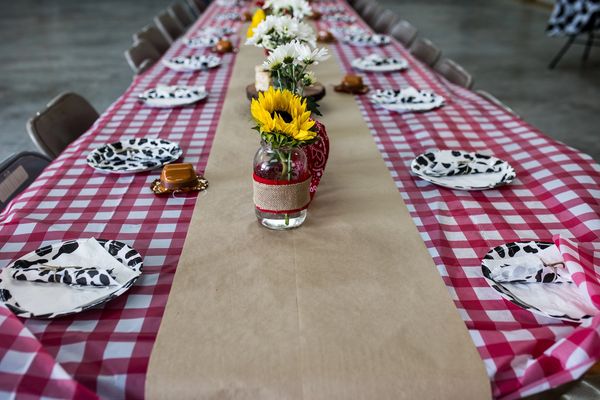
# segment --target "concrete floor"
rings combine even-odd
[[[523,118],[551,136],[590,154],[600,161],[600,48],[596,48],[585,67],[580,66],[581,47],[572,48],[555,71],[547,70],[547,64],[563,43],[562,39],[547,38],[543,32],[550,9],[514,0],[419,0],[379,0],[418,27],[421,35],[430,38],[443,49],[444,55],[456,60],[474,75],[477,88],[488,90],[515,109]],[[0,7],[0,52],[0,160],[14,152],[34,148],[25,131],[26,120],[61,91],[72,90],[84,95],[101,112],[124,91],[131,81],[132,74],[122,55],[131,42],[131,34],[150,22],[157,12],[170,4],[170,0],[114,0],[92,1],[70,0],[20,0],[15,2],[3,1]]]

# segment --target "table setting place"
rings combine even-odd
[[[25,374],[48,380],[38,394],[51,398],[99,397],[168,398],[219,397],[284,398],[483,398],[513,399],[547,390],[578,378],[600,358],[600,253],[598,191],[600,168],[587,156],[549,138],[508,112],[445,80],[388,35],[376,33],[342,1],[268,0],[255,3],[241,0],[215,0],[150,73],[134,80],[130,89],[76,142],[0,215],[3,268],[0,272],[0,313],[37,342],[22,354],[48,348],[48,359],[22,368],[13,360],[15,383]],[[23,387],[0,385],[0,391],[17,394]],[[235,28],[218,26],[236,20]]]

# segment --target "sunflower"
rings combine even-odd
[[[311,112],[307,110],[306,100],[305,100],[288,90],[275,89],[271,86],[268,91],[259,93],[258,100],[253,99],[251,105],[251,113],[263,138],[273,143],[274,141],[279,144],[298,145],[315,139],[317,133],[311,130],[315,124],[315,121],[310,119]]]
[[[254,33],[254,29],[264,20],[265,20],[266,16],[265,12],[260,8],[258,9],[257,9],[252,18],[252,20],[247,32],[247,38],[251,38],[252,37]]]

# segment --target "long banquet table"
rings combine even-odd
[[[355,99],[414,222],[485,365],[495,398],[513,398],[541,391],[575,379],[600,359],[600,317],[590,318],[580,325],[538,316],[501,298],[486,282],[481,273],[480,260],[491,247],[515,240],[549,240],[555,233],[585,241],[600,239],[600,167],[587,155],[548,138],[516,116],[470,91],[451,84],[410,55],[398,42],[378,50],[388,56],[402,56],[408,60],[409,70],[402,73],[376,74],[362,73],[366,83],[374,88],[410,85],[435,91],[447,98],[447,105],[433,112],[414,114],[393,114],[373,108],[364,96]],[[236,54],[225,54],[222,67],[203,73],[175,73],[159,63],[133,81],[132,85],[98,120],[90,130],[66,149],[27,190],[12,202],[0,216],[0,265],[51,242],[87,237],[116,238],[131,245],[144,256],[144,274],[129,292],[97,309],[54,320],[17,319],[6,307],[0,305],[0,394],[8,396],[44,396],[56,398],[142,398],[149,360],[162,318],[194,208],[195,196],[157,197],[148,189],[157,172],[125,176],[102,175],[85,165],[87,152],[105,143],[138,136],[155,136],[178,142],[184,151],[183,161],[192,163],[202,172],[208,159]],[[433,148],[456,148],[487,151],[510,162],[517,169],[517,180],[507,187],[481,192],[454,191],[436,187],[411,175],[407,166],[416,155]],[[208,101],[184,108],[160,110],[143,107],[136,99],[141,92],[158,84],[205,84],[210,93]],[[243,27],[241,21],[218,20],[217,16],[247,8],[212,3],[190,32],[209,26]],[[342,71],[351,73],[351,59],[371,53],[369,48],[352,47],[341,42],[331,46]],[[164,57],[197,54],[177,41]],[[348,15],[358,16],[343,0],[337,0],[324,4],[344,6]],[[332,24],[321,19],[318,28],[330,28]]]

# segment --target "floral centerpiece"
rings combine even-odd
[[[268,228],[280,230],[294,228],[301,225],[306,217],[306,210],[311,199],[310,190],[311,176],[306,155],[302,148],[318,140],[317,122],[311,118],[311,112],[307,110],[306,100],[288,90],[275,89],[271,87],[268,91],[259,93],[258,99],[252,99],[251,114],[256,124],[254,128],[260,133],[261,145],[255,156],[253,173],[255,210],[259,222]]]
[[[273,51],[262,65],[263,69],[270,72],[273,79],[273,85],[277,88],[289,90],[294,93],[303,96],[305,87],[313,85],[316,81],[314,73],[308,69],[311,65],[315,65],[328,58],[327,49],[323,48],[312,49],[307,45],[294,41],[280,46]]]
[[[266,0],[262,8],[266,10],[272,15],[289,15],[296,19],[301,20],[312,15],[313,12],[309,4],[306,0]]]
[[[289,16],[275,16],[269,15],[254,28],[252,30],[252,34],[246,41],[246,45],[252,45],[263,48],[270,52],[274,51],[279,46],[295,41],[300,43],[307,44],[314,48],[316,45],[316,36],[314,31],[308,24],[299,21]]]

